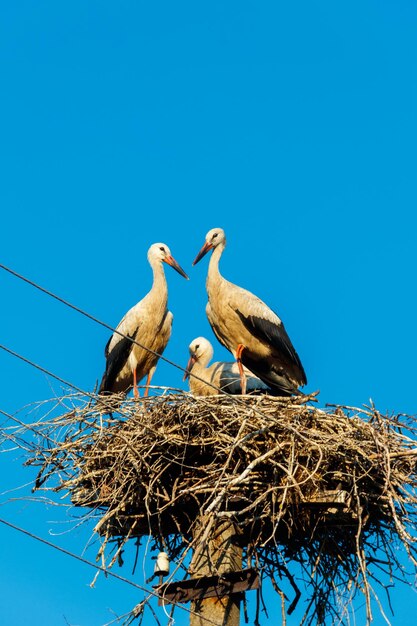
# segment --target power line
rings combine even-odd
[[[107,575],[109,575],[123,582],[127,583],[140,590],[155,596],[159,596],[156,592],[147,589],[134,582],[115,573],[80,556],[45,539],[4,519],[0,518],[1,523],[16,530],[21,533],[26,535],[35,540],[40,542],[77,560],[94,568],[103,572]]]
[[[152,589],[148,589],[131,580],[119,575],[76,554],[49,541],[31,532],[8,521],[0,517],[0,523],[1,523],[13,529],[62,553],[102,572],[120,581],[128,584],[148,594],[148,596],[160,597],[158,593]],[[215,622],[193,611],[182,605],[172,601],[171,603],[189,613],[194,614],[199,616],[199,618],[212,625],[216,626]]]
[[[128,340],[132,343],[149,352],[176,368],[184,372],[187,370],[169,359],[147,347],[85,311],[13,270],[0,263],[0,267],[11,274],[42,292],[81,314],[89,319]],[[9,526],[62,552],[103,572],[130,584],[146,592],[147,590],[139,585],[103,568],[46,540],[43,539],[0,518],[0,522]],[[0,348],[8,353],[49,376],[54,378],[63,384],[72,388],[82,394],[97,400],[97,395],[85,391],[73,384],[27,358],[1,344]],[[194,375],[190,371],[190,375],[203,382],[217,391],[221,394],[231,398],[237,404],[247,406],[243,399],[231,394],[216,386]],[[253,407],[254,412],[264,417],[268,417],[263,412],[256,407]],[[208,619],[200,617],[209,623],[215,624]],[[191,613],[193,612],[180,605],[177,605]],[[158,596],[156,592],[149,592],[151,595]],[[289,431],[295,430],[288,424]],[[294,432],[299,435],[298,431]]]
[[[125,339],[127,339],[132,343],[154,355],[183,372],[187,372],[191,376],[222,394],[231,398],[240,404],[244,404],[242,400],[207,381],[195,375],[173,361],[128,336],[84,310],[52,292],[12,269],[0,263],[0,268],[60,302],[98,324],[117,334]],[[73,384],[67,382],[43,368],[32,363],[27,359],[1,345],[1,348],[43,371],[49,375],[77,390],[90,396],[95,397],[95,396],[81,390]],[[260,415],[261,413],[258,409]]]
[[[75,385],[33,362],[27,358],[1,344],[0,345],[0,349],[2,349],[8,353],[35,368],[56,379],[64,384],[93,399],[97,399],[97,395],[83,390]],[[248,407],[247,406],[244,400],[238,396],[226,392],[220,388],[215,387],[214,385],[210,385],[222,394],[232,399],[236,403],[242,406]],[[265,418],[269,418],[266,414],[258,408],[254,406],[252,410],[259,415]],[[289,424],[286,426],[290,431],[299,436],[303,437],[298,431]],[[100,398],[100,402],[105,403],[105,396]],[[173,364],[178,368],[183,369],[175,364]],[[197,380],[203,380],[201,379],[196,376]],[[305,402],[308,397],[306,396],[304,398]],[[107,404],[108,407],[111,406]]]
[[[26,363],[65,384],[71,387],[80,393],[85,395],[93,399],[97,400],[97,395],[83,390],[75,385],[56,375],[43,367],[38,365],[25,357],[1,344],[0,343],[0,348]],[[247,407],[247,406],[244,400],[238,396],[229,393],[209,383],[206,383],[224,395],[232,399],[233,402],[242,406]],[[252,411],[263,417],[269,419],[265,413],[255,406],[253,406]],[[295,434],[299,437],[304,438],[297,429],[288,424],[287,429]],[[105,395],[104,397],[100,397],[100,401],[106,406]],[[311,398],[305,395],[304,401]],[[173,363],[177,368],[184,369],[179,366]],[[113,408],[108,403],[107,407]],[[203,380],[196,376],[197,380]],[[312,394],[313,396],[317,394]]]
[[[70,382],[55,374],[49,370],[39,365],[27,358],[2,344],[0,344],[0,349],[1,349],[32,367],[57,380],[67,386],[92,399],[97,400],[97,394],[92,393],[84,390]],[[109,408],[114,409],[106,400],[106,395],[100,397],[100,403]],[[209,385],[225,395],[232,397],[231,395],[217,387]],[[199,380],[203,380],[198,377],[195,377]]]
[[[0,348],[31,366],[54,378],[60,382],[93,399],[97,400],[97,394],[86,391],[37,364],[25,357],[1,344]],[[231,394],[220,388],[208,382],[197,376],[194,376],[190,371],[190,375],[219,392],[220,394],[230,398],[234,402],[242,406],[247,407],[246,402],[237,395]],[[175,363],[156,353],[125,335],[118,333],[140,347],[159,356],[164,360],[175,367],[185,372],[185,369]],[[258,408],[254,406],[252,411],[265,418],[269,418],[266,414]],[[314,392],[309,396],[302,394],[304,401],[311,400],[318,394]],[[299,432],[288,424],[287,429],[300,436]],[[106,396],[100,396],[100,402],[106,405],[105,400]],[[99,321],[97,322],[111,329],[111,327]],[[87,316],[93,318],[86,313]],[[71,305],[72,308],[76,308]]]
[[[36,435],[41,436],[45,439],[54,444],[57,443],[53,439],[46,434],[36,430],[33,425],[27,424],[13,415],[1,409],[0,410],[0,414],[4,415],[7,419],[0,427],[0,432],[5,432],[4,425],[8,420],[12,420],[21,426],[25,429],[25,431],[29,430],[36,434]],[[24,439],[23,440],[25,444],[34,448],[34,444],[30,443]]]
[[[11,414],[1,409],[0,410],[0,414],[1,414],[7,418],[5,422],[0,426],[0,429],[3,430],[3,427],[6,422],[7,424],[7,421],[12,420],[29,430],[31,430],[37,434],[39,433],[32,427],[21,420],[20,420]]]
[[[65,385],[84,395],[96,400],[97,398],[96,394],[86,391],[66,380],[57,375],[27,358],[1,344],[0,343],[0,348],[6,352],[24,362],[34,368],[59,381],[60,382]],[[106,401],[105,396],[100,398],[100,402],[105,406],[112,408]]]
[[[109,325],[46,289],[20,274],[0,263],[0,267],[11,274],[36,288],[97,323],[127,339],[132,343],[135,344],[162,359],[171,365],[182,371],[187,371],[181,366],[145,346],[128,336],[113,328]],[[1,344],[0,348],[30,365],[47,374],[78,391],[96,400],[96,395],[85,391],[38,365]],[[231,394],[216,386],[194,375],[190,372],[189,374],[217,391],[222,395],[229,397],[237,404],[241,406],[247,406],[243,399]],[[299,437],[304,438],[298,431],[288,424],[287,429]],[[253,411],[262,417],[267,418],[266,413],[253,406]]]
[[[131,337],[123,333],[77,306],[73,304],[15,271],[0,263],[0,268],[30,285],[42,292],[81,314],[89,319],[128,340],[132,343],[154,355],[183,372],[187,372],[186,369],[159,353],[145,346]],[[214,389],[227,396],[232,396],[228,393],[209,382],[205,381],[191,372],[188,373],[190,375]],[[36,366],[43,371],[63,382],[57,376],[43,370],[43,368]],[[6,348],[2,348],[13,354],[14,353]],[[71,387],[77,389],[74,385],[68,383]],[[24,357],[18,357],[29,362]]]
[[[85,391],[78,387],[72,383],[62,378],[43,367],[35,363],[29,359],[23,356],[0,343],[0,348],[6,352],[19,359],[42,372],[64,384],[83,394],[95,398],[97,397],[95,395]]]
[[[147,347],[121,332],[105,322],[104,322],[96,317],[50,291],[31,280],[0,263],[0,267],[14,276],[53,298],[65,305],[81,314],[89,319],[115,333],[137,345],[141,348],[149,352],[173,366],[185,372],[185,368],[184,368],[155,351]]]

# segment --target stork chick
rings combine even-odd
[[[221,392],[217,389],[220,389],[230,394],[242,394],[239,368],[236,362],[216,362],[209,366],[208,365],[213,357],[213,348],[210,342],[203,337],[197,337],[190,343],[189,347],[190,357],[186,369],[184,380],[189,379],[190,390],[194,396],[206,396],[217,395]],[[267,392],[268,388],[260,379],[254,376],[247,368],[243,368],[246,379],[246,391],[249,393],[260,391]]]

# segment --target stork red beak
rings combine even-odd
[[[197,255],[192,265],[196,265],[207,253],[210,250],[214,247],[212,243],[206,242],[205,243]]]
[[[197,360],[197,358],[195,354],[192,354],[190,357],[186,367],[186,372],[184,373],[183,380],[184,381],[188,379],[191,371],[194,365]]]
[[[172,256],[167,256],[164,260],[167,264],[174,268],[178,273],[188,280],[189,278],[188,276],[178,263],[175,260]]]

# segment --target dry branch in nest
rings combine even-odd
[[[372,620],[371,601],[380,580],[406,579],[401,561],[401,546],[415,570],[416,561],[416,436],[417,420],[411,417],[381,415],[375,408],[361,409],[338,407],[323,410],[311,405],[310,399],[285,399],[266,396],[232,398],[217,396],[196,398],[184,393],[170,393],[139,400],[106,399],[114,412],[104,415],[98,404],[84,402],[81,397],[72,396],[72,411],[36,425],[43,437],[28,462],[40,467],[35,488],[68,493],[74,505],[94,510],[100,517],[95,529],[102,539],[102,555],[108,543],[117,539],[119,549],[107,565],[111,566],[129,538],[151,534],[156,548],[166,550],[177,564],[182,564],[188,551],[207,537],[209,526],[201,530],[205,537],[195,533],[195,521],[205,515],[214,524],[225,518],[234,522],[247,564],[257,566],[264,576],[270,578],[288,612],[292,612],[300,594],[293,575],[301,569],[309,592],[306,612],[301,623],[323,623],[325,618],[343,623],[348,620],[348,604],[358,591],[366,596],[367,624]],[[287,599],[280,586],[283,578],[291,583],[295,596]]]

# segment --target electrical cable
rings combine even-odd
[[[83,395],[87,396],[94,400],[97,400],[97,395],[93,393],[84,390],[70,382],[57,375],[43,367],[35,363],[26,357],[8,348],[2,344],[0,344],[0,349],[1,349],[32,367],[59,381],[67,386],[72,388]],[[104,406],[114,410],[114,407],[109,404],[106,400],[106,395],[100,397],[100,403]],[[221,391],[225,395],[232,397],[231,395],[223,391],[212,385],[211,386]],[[196,377],[200,380],[200,378]]]
[[[27,358],[1,344],[0,345],[0,349],[2,349],[8,353],[35,368],[65,384],[79,392],[93,399],[97,399],[97,395],[83,390],[70,382],[65,380],[46,369],[38,365]],[[236,395],[230,394],[221,389],[214,386],[215,385],[209,385],[217,390],[222,394],[232,399],[237,404],[247,407],[247,406],[243,399]],[[289,424],[288,423],[287,429],[298,436],[298,437],[305,438],[300,432]],[[252,407],[253,412],[265,418],[269,419],[266,414],[255,406]],[[99,399],[104,405],[106,404],[105,400],[106,396],[104,396]],[[303,396],[303,402],[312,399],[308,396]],[[177,367],[181,369],[179,365],[173,364]],[[198,376],[197,379],[201,380]]]
[[[32,533],[4,519],[0,518],[0,522],[30,537],[71,557],[105,573],[123,582],[125,582],[152,596],[159,598],[159,594],[155,591],[149,590],[144,587],[109,570],[89,561],[88,560]],[[23,426],[27,429],[39,434],[35,429],[4,410],[0,409],[1,414]],[[174,601],[170,603],[192,614],[199,615],[200,618],[210,624],[216,626],[216,623],[192,611],[186,607]],[[50,438],[45,436],[48,440]]]
[[[60,377],[25,357],[1,344],[0,343],[0,348],[33,367],[52,377],[74,389],[80,393],[85,395],[93,399],[97,400],[97,395],[86,391]],[[236,395],[231,394],[205,381],[201,381],[220,392],[220,394],[231,398],[233,402],[247,408],[247,405],[243,399]],[[305,436],[300,433],[297,429],[288,424],[287,425],[287,429],[301,439],[305,439]],[[270,419],[265,413],[255,406],[252,407],[253,412],[266,419]],[[317,394],[313,393],[310,397],[303,394],[303,402],[310,400]],[[106,405],[105,396],[101,396],[99,401]],[[170,361],[167,361],[176,367],[185,371],[182,367]],[[194,376],[199,380],[203,380],[196,376]]]
[[[93,321],[125,339],[127,339],[132,343],[154,355],[183,372],[187,372],[186,369],[159,353],[145,346],[131,337],[121,332],[82,309],[50,291],[8,267],[0,263],[0,268],[30,285],[49,296]],[[199,377],[189,372],[190,375],[214,389],[227,396],[233,396],[209,382],[205,381]],[[49,373],[51,375],[55,378],[60,379],[56,376]],[[37,368],[48,373],[40,367]],[[11,350],[6,350],[13,354]],[[69,386],[75,388],[73,384]],[[24,360],[24,357],[20,357]]]
[[[0,267],[14,276],[53,298],[84,316],[114,333],[119,335],[125,339],[129,339],[132,343],[147,351],[184,372],[187,371],[183,367],[170,360],[166,357],[136,341],[96,317],[50,291],[31,280],[0,263]]]
[[[70,382],[64,379],[43,367],[35,363],[29,359],[23,356],[0,343],[0,348],[6,352],[36,369],[57,380],[67,386],[82,394],[95,400],[97,400],[97,395],[93,393],[84,390]],[[104,397],[100,397],[100,402],[105,406],[112,408],[106,401],[106,396],[102,396]]]
[[[79,561],[105,573],[106,574],[131,585],[142,591],[157,596],[159,595],[155,592],[147,589],[132,581],[121,576],[74,553],[28,531],[4,519],[0,518],[0,523],[12,528],[17,531],[26,535],[33,539],[38,541]]]
[[[107,576],[110,576],[120,581],[128,584],[148,594],[148,596],[160,597],[157,591],[143,587],[137,583],[117,574],[78,555],[47,540],[37,535],[2,518],[0,518],[0,523],[13,529],[62,553],[102,572]],[[196,615],[202,620],[215,626],[217,623],[199,614],[176,602],[171,602],[176,606],[191,614]]]
[[[4,431],[4,425],[8,420],[12,420],[21,426],[25,429],[25,431],[29,430],[39,436],[42,436],[42,438],[47,440],[55,445],[56,445],[56,441],[55,441],[50,437],[44,433],[42,433],[37,430],[31,425],[27,424],[21,420],[9,413],[1,409],[0,410],[0,414],[4,415],[7,419],[0,427],[0,432]],[[34,444],[24,440],[27,446],[34,447]]]
[[[95,395],[85,391],[48,370],[37,364],[25,357],[7,347],[0,343],[0,348],[6,352],[19,359],[42,372],[55,379],[67,386],[70,387],[84,395],[90,396],[96,399]]]
[[[60,302],[98,324],[128,340],[132,343],[149,352],[176,368],[184,372],[188,371],[181,366],[160,354],[145,346],[92,315],[64,299],[4,265],[0,263],[0,268]],[[79,392],[92,398],[97,400],[97,395],[85,391],[14,351],[1,344],[0,348],[31,366],[37,369]],[[96,568],[133,585],[142,590],[147,591],[146,589],[105,569],[63,549],[16,526],[0,518],[0,522],[41,541],[46,544]],[[190,375],[216,390],[222,395],[229,397],[237,404],[247,406],[243,399],[233,395],[189,372]],[[254,412],[264,417],[268,417],[263,412],[256,407],[252,407]],[[288,425],[289,430],[300,436],[300,433]],[[213,623],[209,619],[198,616],[208,622]],[[188,611],[189,610],[179,604],[180,608]],[[149,592],[157,596],[156,592]]]

